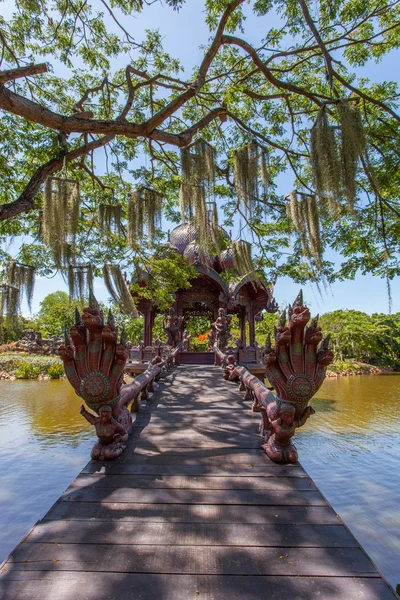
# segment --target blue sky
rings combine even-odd
[[[171,55],[180,59],[186,71],[186,75],[190,74],[192,67],[199,64],[203,54],[200,46],[206,44],[210,34],[204,20],[204,2],[197,0],[188,0],[182,10],[178,13],[165,6],[158,4],[144,10],[142,14],[132,17],[122,16],[124,27],[130,31],[134,37],[141,38],[145,29],[159,29],[163,36],[164,47]],[[308,285],[304,286],[305,297],[313,312],[326,312],[338,309],[358,309],[368,313],[388,311],[388,299],[386,281],[375,277],[358,275],[354,281],[337,282],[320,296],[315,286]],[[398,66],[400,52],[395,52],[378,64],[371,63],[357,72],[375,81],[381,81],[398,79]],[[37,278],[32,312],[38,311],[40,301],[49,293],[60,289],[67,290],[67,286],[59,275],[51,279]],[[278,23],[273,23],[269,18],[267,23],[262,19],[253,17],[247,6],[245,10],[248,17],[245,23],[244,37],[255,44],[265,35],[264,24],[266,29]],[[280,307],[292,301],[297,294],[299,286],[287,278],[282,278],[277,281],[275,288],[275,296]],[[392,312],[400,311],[400,277],[391,283],[393,303]],[[108,294],[101,280],[95,280],[95,293],[100,300],[108,300]],[[293,187],[293,177],[289,173],[278,193],[285,194]],[[6,10],[1,10],[5,14],[12,12],[12,3],[6,1],[3,6]],[[22,305],[23,315],[28,313],[27,306]],[[333,255],[326,254],[327,258],[334,261]]]

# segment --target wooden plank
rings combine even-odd
[[[206,446],[211,447],[218,447],[222,445],[239,448],[259,448],[261,444],[261,439],[256,435],[258,430],[258,425],[254,423],[249,424],[244,428],[230,426],[220,427],[216,424],[212,425],[206,424],[202,427],[185,426],[181,428],[171,427],[166,427],[162,425],[154,425],[150,423],[147,427],[137,427],[134,429],[133,440],[140,438],[142,445],[146,443],[159,447],[164,447],[172,446],[178,448],[183,446],[190,447]]]
[[[0,593],[2,600],[41,600],[45,599],[62,600],[97,600],[101,599],[136,600],[182,600],[198,598],[208,600],[344,600],[394,600],[395,596],[382,579],[341,577],[324,577],[234,576],[135,574],[103,573],[79,572],[17,571],[0,578]]]
[[[27,538],[27,542],[54,543],[72,544],[70,543],[150,545],[171,546],[181,545],[186,546],[239,546],[270,547],[274,546],[295,547],[358,547],[358,543],[343,525],[295,525],[259,524],[159,523],[143,523],[138,528],[136,523],[126,522],[122,524],[118,522],[72,521],[46,521],[37,525]]]
[[[193,430],[167,432],[165,431],[158,431],[136,428],[132,436],[132,442],[139,439],[142,447],[148,446],[152,447],[157,446],[177,448],[229,448],[227,447],[237,448],[256,449],[260,447],[260,440],[256,438],[254,434],[239,432],[229,432],[207,431],[200,433]]]
[[[277,547],[271,548],[238,546],[234,547],[228,546],[174,546],[83,544],[67,544],[25,543],[18,547],[10,561],[4,565],[9,571],[14,570],[86,571],[132,573],[164,573],[238,575],[338,576],[362,576],[379,577],[373,565],[363,551],[358,548],[295,548]]]
[[[189,411],[187,404],[179,405],[175,407],[167,406],[163,406],[157,399],[158,391],[149,402],[144,402],[143,406],[143,410],[137,417],[138,421],[147,419],[158,424],[165,423],[172,426],[174,421],[179,426],[183,424],[200,424],[205,422],[225,424],[240,425],[250,422],[259,423],[261,417],[259,413],[252,413],[249,409],[248,403],[244,404],[239,404],[234,411],[227,411],[218,407],[218,404],[214,405],[210,404],[206,411],[192,408],[191,406]]]
[[[318,491],[309,490],[289,491],[282,492],[273,490],[214,490],[154,489],[138,489],[124,488],[114,489],[86,487],[64,492],[61,497],[62,501],[108,502],[154,504],[225,504],[258,505],[280,505],[325,506],[327,502]]]
[[[203,467],[223,467],[234,466],[238,468],[243,467],[253,467],[280,469],[281,466],[269,460],[267,456],[260,449],[222,448],[217,450],[213,448],[197,448],[173,451],[173,449],[165,448],[158,446],[154,448],[142,447],[140,442],[136,444],[130,443],[125,453],[116,461],[104,465],[98,461],[91,461],[90,468],[97,471],[107,468],[113,471],[121,465],[128,464],[145,464],[149,465],[153,464],[180,465],[200,465]],[[286,465],[286,469],[295,468],[294,465]]]
[[[254,523],[265,524],[269,523],[292,524],[325,524],[334,525],[338,523],[337,514],[328,506],[319,507],[291,506],[253,506],[247,511],[240,505],[206,505],[174,504],[141,504],[137,503],[129,504],[120,503],[58,502],[50,510],[43,519],[50,520],[82,520],[93,519],[105,521],[165,522],[216,523]]]
[[[305,476],[306,472],[298,465],[293,467],[277,465],[270,468],[268,463],[265,468],[255,468],[254,464],[249,462],[229,465],[220,464],[212,465],[204,465],[200,460],[195,464],[149,464],[144,461],[139,464],[134,462],[123,463],[115,461],[114,463],[106,464],[91,462],[86,465],[82,471],[83,474],[99,474],[130,475],[135,474],[158,475],[189,475],[230,476],[234,475],[241,476],[263,475],[272,477],[281,476],[287,477],[294,476]]]
[[[262,450],[258,449],[253,449],[245,450],[238,448],[232,448],[222,449],[218,452],[210,451],[206,449],[198,449],[179,451],[175,451],[168,449],[165,450],[161,447],[156,447],[152,449],[145,448],[141,448],[140,445],[135,445],[134,449],[127,447],[128,452],[124,454],[116,462],[108,464],[117,464],[130,461],[138,462],[150,462],[150,464],[167,464],[180,463],[183,461],[201,460],[203,464],[219,464],[221,463],[236,464],[243,462],[252,463],[264,467],[278,468],[280,466],[270,460]]]
[[[316,490],[315,485],[309,477],[274,477],[272,473],[267,476],[218,477],[202,476],[177,476],[163,475],[159,476],[145,475],[122,475],[106,474],[98,475],[80,474],[67,489],[67,493],[77,488],[87,487],[96,488],[100,487],[109,488],[119,488],[123,487],[136,488],[163,488],[170,489],[174,488],[187,489],[218,489],[222,490],[239,489],[257,490],[262,489],[285,490]]]
[[[156,436],[165,435],[171,436],[194,435],[212,435],[216,434],[223,435],[234,435],[238,436],[255,437],[258,430],[259,424],[252,421],[247,422],[245,427],[235,424],[226,424],[222,425],[217,423],[211,423],[207,422],[194,424],[187,424],[183,427],[183,431],[179,428],[172,421],[168,423],[154,423],[151,421],[147,424],[142,424],[135,421],[134,425],[134,429]]]

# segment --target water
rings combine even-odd
[[[344,377],[326,380],[312,404],[317,412],[295,436],[301,462],[322,492],[367,552],[377,567],[394,588],[400,581],[400,374],[389,375]]]
[[[0,471],[1,475],[0,496],[0,563],[25,535],[38,519],[42,518],[47,511],[87,462],[93,440],[92,428],[79,413],[81,402],[67,381],[0,381]]]
[[[399,473],[400,439],[400,375],[360,376],[327,380],[312,403],[317,412],[295,436],[301,462],[326,497],[369,554],[381,572],[393,586],[400,582],[400,477]],[[67,382],[44,382],[1,381],[0,386],[0,458],[1,476],[0,497],[0,562],[25,535],[35,522],[43,516],[87,461],[94,436],[91,426],[78,414],[81,402]]]

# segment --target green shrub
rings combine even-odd
[[[15,371],[15,375],[17,379],[34,379],[38,377],[40,373],[40,368],[29,363],[30,362],[23,361],[20,365]]]
[[[10,374],[16,374],[16,370],[20,369],[23,364],[26,363],[39,370],[39,374],[47,374],[51,366],[56,365],[62,365],[61,359],[57,357],[51,356],[9,353],[0,354],[0,371],[4,371]]]
[[[206,352],[208,347],[208,343],[207,341],[203,341],[195,340],[191,339],[190,347],[191,351],[200,352]]]
[[[64,369],[62,365],[63,364],[55,363],[49,367],[48,372],[50,379],[59,379],[59,378],[64,376]]]

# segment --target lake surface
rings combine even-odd
[[[394,587],[400,580],[400,374],[375,376],[354,376],[327,380],[312,403],[317,412],[295,436],[301,462],[325,496],[371,557],[381,572]],[[0,561],[6,557],[37,520],[41,518],[87,462],[94,437],[93,429],[79,414],[80,400],[66,381],[0,381],[0,459],[1,475],[0,498]]]

